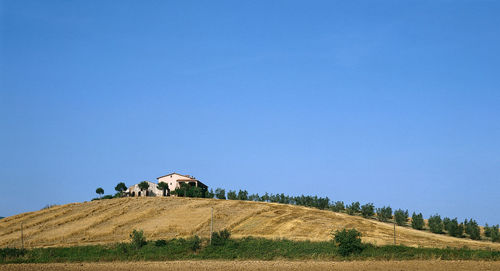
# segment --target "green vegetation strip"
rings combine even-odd
[[[0,263],[38,263],[69,262],[142,261],[186,260],[207,259],[244,260],[271,260],[280,259],[303,260],[414,260],[440,259],[445,260],[500,260],[500,251],[486,250],[458,249],[417,248],[401,246],[376,246],[364,244],[362,251],[346,256],[342,256],[337,245],[333,242],[313,242],[307,241],[273,240],[258,238],[229,239],[216,245],[208,245],[208,240],[200,240],[197,236],[193,238],[151,241],[139,247],[131,243],[119,243],[111,245],[100,245],[50,248],[37,248],[26,250],[8,248],[0,249]]]

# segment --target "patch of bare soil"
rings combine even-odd
[[[94,270],[98,271],[133,270],[187,270],[191,271],[204,270],[222,270],[226,271],[235,270],[306,270],[310,271],[317,270],[341,270],[348,271],[352,270],[395,271],[406,270],[404,271],[425,270],[450,271],[465,271],[473,270],[484,271],[488,270],[495,271],[500,270],[500,262],[470,261],[365,261],[343,262],[305,261],[171,261],[167,262],[123,262],[101,263],[63,263],[41,264],[16,264],[0,265],[0,270],[10,271],[17,270],[67,271],[71,270],[86,271]]]

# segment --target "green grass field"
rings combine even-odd
[[[229,239],[224,244],[217,246],[208,246],[208,240],[201,240],[197,238],[181,239],[174,239],[163,242],[148,242],[142,247],[138,249],[127,243],[119,243],[112,245],[100,245],[69,247],[39,248],[26,250],[6,248],[0,250],[0,263],[41,263],[64,262],[93,262],[116,261],[153,261],[211,259],[236,260],[274,260],[278,259],[311,260],[411,260],[420,259],[424,260],[431,259],[454,260],[500,260],[500,251],[487,250],[422,248],[417,248],[401,246],[380,246],[366,245],[361,253],[343,257],[338,253],[338,249],[333,242],[313,242],[307,241],[273,240],[249,237],[241,239]]]

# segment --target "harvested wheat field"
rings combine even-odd
[[[362,232],[364,242],[368,242],[378,245],[393,244],[393,225],[346,214],[298,206],[270,203],[208,199],[145,197],[143,198],[123,198],[62,205],[38,211],[25,213],[5,218],[0,221],[0,247],[21,247],[20,228],[22,222],[24,229],[24,241],[26,247],[68,246],[92,244],[102,244],[128,241],[130,232],[134,229],[143,229],[147,239],[165,239],[191,236],[195,234],[204,237],[209,237],[210,212],[212,206],[214,209],[214,230],[229,229],[235,238],[249,236],[269,238],[284,238],[296,240],[330,240],[330,231],[343,228],[355,228]],[[500,244],[456,238],[419,231],[404,227],[397,227],[397,243],[409,246],[438,247],[459,247],[500,249]]]
[[[106,263],[63,263],[41,264],[18,264],[0,265],[0,270],[10,271],[19,270],[32,270],[55,271],[78,270],[82,271],[93,270],[99,271],[131,270],[188,270],[192,271],[205,270],[303,270],[348,270],[395,271],[405,270],[408,271],[425,270],[448,271],[466,271],[470,270],[485,271],[500,270],[500,262],[451,261],[369,261],[337,262],[309,261],[171,261],[167,262],[128,262]]]

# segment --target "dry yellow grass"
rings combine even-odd
[[[203,237],[209,237],[210,207],[214,207],[214,230],[229,229],[235,238],[247,236],[270,238],[285,238],[297,240],[330,240],[330,231],[343,228],[355,228],[362,232],[364,241],[380,245],[393,243],[393,225],[359,217],[298,206],[256,202],[206,199],[147,197],[149,198],[124,198],[63,205],[34,212],[20,214],[0,220],[0,247],[20,247],[20,226],[22,221],[24,226],[25,246],[30,247],[63,246],[114,243],[128,240],[130,232],[134,229],[143,229],[148,239],[184,237],[196,234]],[[482,241],[455,238],[443,235],[438,235],[403,227],[397,227],[397,243],[412,246],[435,247],[459,247],[500,249],[500,244]]]

